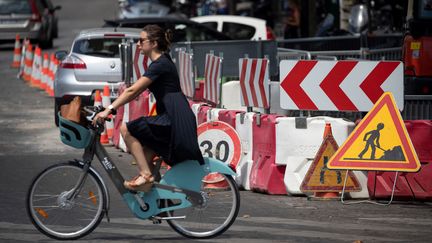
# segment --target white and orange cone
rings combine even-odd
[[[42,65],[41,82],[40,87],[41,89],[46,91],[49,84],[48,70],[49,66],[49,56],[46,52],[45,54],[44,52]]]
[[[20,67],[21,55],[21,48],[20,35],[18,34],[16,34],[14,50],[13,60],[11,66],[11,67],[15,68],[19,68]]]
[[[41,79],[42,59],[41,55],[42,55],[41,49],[38,45],[35,50],[32,67],[31,77],[30,80],[30,84],[32,87],[36,87],[38,88],[40,87]]]
[[[110,92],[109,86],[104,86],[104,88],[102,98],[102,104],[104,108],[108,108],[109,105],[111,105]],[[110,121],[106,121],[105,126],[109,141],[112,143],[113,134],[114,130],[114,124],[112,116]]]
[[[53,59],[53,63],[54,61],[53,68],[51,74],[50,84],[49,89],[49,96],[52,97],[54,96],[54,85],[55,81],[56,73],[58,69],[59,64],[60,64],[59,60],[57,60],[54,56]]]
[[[202,180],[204,183],[204,188],[208,189],[225,190],[229,188],[229,186],[227,182],[223,176],[219,173],[215,172],[214,173],[210,173],[203,178]]]
[[[23,47],[21,49],[21,56],[19,70],[17,76],[17,78],[23,79],[24,72],[25,66],[26,55],[29,42],[27,39],[24,39],[23,43]]]
[[[51,94],[51,90],[53,89],[53,71],[55,63],[54,58],[55,60],[55,58],[54,54],[51,54],[49,58],[49,64],[47,72],[47,81],[48,79],[46,90],[45,88],[45,92],[49,95]]]
[[[99,90],[96,90],[95,93],[94,102],[94,106],[103,106],[102,99],[101,95]],[[107,145],[109,144],[109,140],[106,127],[105,128],[101,135],[100,140],[101,144]]]
[[[33,47],[30,42],[26,50],[25,65],[24,69],[23,78],[24,80],[30,82],[31,78],[32,69],[33,59]]]

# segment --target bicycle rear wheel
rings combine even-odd
[[[106,203],[104,190],[101,181],[90,169],[76,197],[68,200],[68,196],[77,183],[79,178],[83,173],[82,164],[75,162],[68,162],[54,165],[46,169],[36,176],[27,194],[27,198],[26,202],[27,212],[32,222],[39,231],[52,238],[64,240],[77,239],[86,235],[95,229],[103,218],[103,214]]]
[[[238,214],[240,206],[240,195],[236,184],[233,178],[229,175],[223,175],[227,185],[225,189],[206,189],[204,182],[201,187],[201,192],[203,199],[203,204],[198,206],[172,211],[167,212],[167,217],[176,217],[185,216],[184,219],[167,220],[168,224],[178,233],[189,238],[193,238],[206,239],[215,237],[226,231],[234,222]],[[166,202],[168,207],[169,202]]]

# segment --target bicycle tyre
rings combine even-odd
[[[187,229],[187,227],[182,225],[185,222],[184,219],[172,219],[167,221],[170,227],[179,234],[192,239],[206,239],[213,238],[220,235],[226,231],[234,222],[238,214],[240,206],[240,196],[238,188],[236,183],[232,176],[223,174],[224,177],[228,185],[228,190],[222,190],[222,193],[227,191],[231,192],[233,196],[232,200],[233,204],[229,214],[222,224],[216,228],[212,230],[204,232],[200,232]],[[180,210],[176,210],[172,211],[168,211],[167,214],[168,217],[173,216],[180,216],[181,214],[177,215],[173,215]],[[210,190],[210,193],[217,193],[218,191]],[[169,202],[166,200],[166,206],[169,206]],[[216,215],[220,216],[219,212],[217,212]],[[206,222],[201,222],[204,224],[209,224]],[[193,206],[190,210],[194,210]],[[201,192],[203,193],[203,189]],[[184,216],[188,217],[187,215]]]
[[[87,177],[77,197],[73,201],[65,200],[64,194],[76,184],[80,174],[82,173],[83,164],[73,161],[53,165],[45,169],[34,178],[30,187],[27,193],[26,204],[27,213],[33,225],[42,233],[53,239],[62,240],[75,240],[87,235],[93,231],[99,224],[103,218],[106,206],[106,197],[102,183],[99,178],[93,171],[89,170]],[[75,218],[84,213],[80,211],[96,211],[88,224],[80,227],[80,229],[72,232],[62,232],[57,229],[52,228],[57,227],[67,229],[73,226],[67,226],[75,220],[85,220]],[[57,225],[49,226],[48,217],[56,218],[56,221],[64,219],[63,225]],[[51,201],[52,198],[54,201],[52,206],[48,205],[38,206],[34,205],[35,202],[41,203],[47,201]],[[59,194],[42,194],[38,195],[39,192],[43,193],[46,191],[50,192],[52,186]],[[82,196],[82,192],[86,193],[88,188],[88,198]],[[52,176],[60,178],[50,182]],[[36,196],[43,197],[47,197],[35,201]],[[49,184],[48,189],[44,189],[44,183]],[[92,209],[91,204],[97,205],[95,210]],[[85,204],[82,200],[86,200],[90,202],[89,204]],[[72,214],[67,215],[69,209]],[[69,182],[66,178],[70,178]],[[78,209],[79,211],[73,210]]]

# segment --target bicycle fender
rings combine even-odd
[[[165,174],[162,179],[160,183],[174,186],[190,190],[200,191],[201,187],[201,181],[204,176],[210,173],[216,172],[233,176],[237,174],[228,166],[221,161],[213,158],[204,158],[205,164],[201,165],[196,160],[190,160],[184,161],[174,166],[169,170]]]
[[[212,158],[205,158],[206,166],[208,163],[209,169],[209,173],[217,172],[223,174],[234,176],[237,174],[226,164],[219,160]]]

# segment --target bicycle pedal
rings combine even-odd
[[[158,219],[160,220],[154,219],[153,222],[153,224],[161,224],[162,222],[162,220]]]

